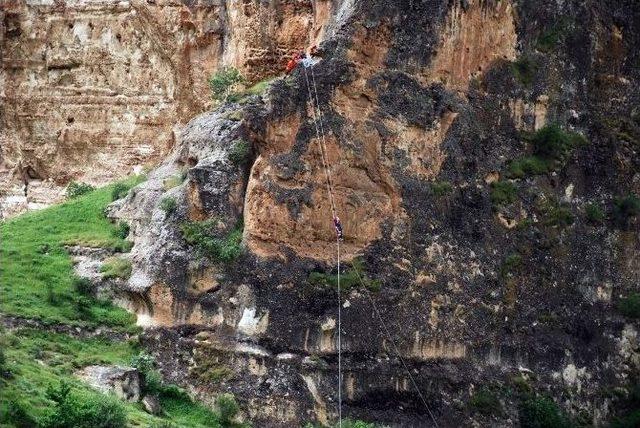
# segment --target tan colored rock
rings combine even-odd
[[[326,0],[311,3],[288,0],[269,2],[244,2],[224,0],[193,4],[170,0],[147,1],[41,1],[18,0],[3,3],[3,25],[0,29],[0,51],[3,57],[0,72],[0,122],[4,128],[0,128],[0,218],[61,200],[67,182],[74,180],[100,185],[116,180],[157,162],[165,156],[175,142],[174,129],[211,105],[207,79],[219,66],[232,65],[238,68],[252,81],[279,74],[290,53],[305,47],[310,37],[320,39],[330,15],[330,2]],[[45,180],[48,184],[44,192],[36,189]]]
[[[487,2],[480,0],[470,0],[466,8],[458,1],[451,7],[440,32],[440,41],[436,55],[429,68],[426,81],[440,81],[450,89],[466,90],[471,79],[481,74],[497,59],[512,60],[516,57],[517,34],[515,26],[513,5],[511,1]]]

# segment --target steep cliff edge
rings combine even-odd
[[[344,223],[343,367],[344,415],[400,426],[432,426],[430,410],[440,426],[524,426],[540,407],[556,412],[543,397],[548,396],[578,424],[599,426],[626,411],[639,374],[637,288],[640,278],[639,243],[640,51],[640,9],[634,1],[581,2],[344,0],[335,2],[322,14],[334,25],[320,46],[321,59],[309,77],[300,67],[288,77],[273,80],[264,95],[248,97],[192,119],[177,135],[174,150],[144,183],[109,208],[109,217],[131,223],[133,270],[125,290],[137,297],[131,305],[146,328],[142,343],[154,354],[164,375],[210,403],[219,392],[233,392],[257,426],[290,426],[310,421],[326,424],[336,419],[337,376],[335,262],[334,234],[306,78],[315,79],[335,185],[337,210]],[[356,268],[368,279],[366,288],[353,279]],[[422,394],[411,384],[410,372]]]

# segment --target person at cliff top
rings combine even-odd
[[[334,225],[338,239],[342,241],[343,239],[343,231],[340,219],[338,218],[340,217],[335,216],[333,220],[334,221]]]
[[[302,63],[305,68],[309,68],[321,60],[320,59],[318,55],[317,45],[313,45],[309,50],[309,53],[306,54],[302,60]]]
[[[287,64],[285,69],[285,73],[288,74],[295,69],[299,62],[302,60],[304,56],[304,52],[298,52],[291,58]]]

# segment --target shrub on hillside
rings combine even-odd
[[[625,223],[632,217],[638,216],[640,213],[640,199],[636,195],[630,194],[626,196],[618,198],[614,201],[614,215],[616,219],[620,222]]]
[[[532,57],[528,56],[522,56],[515,61],[511,63],[511,69],[514,76],[517,80],[525,86],[529,86],[533,83],[538,66]]]
[[[181,228],[182,235],[186,242],[194,247],[201,256],[207,257],[213,260],[226,263],[231,262],[241,255],[242,251],[242,240],[243,226],[241,222],[231,231],[224,237],[218,237],[217,226],[219,222],[213,218],[208,220],[188,222],[183,224]]]
[[[74,290],[79,294],[83,296],[88,296],[92,294],[93,289],[93,285],[89,279],[85,277],[75,276],[72,281]]]
[[[118,222],[115,228],[112,232],[113,236],[122,239],[126,239],[129,234],[130,230],[130,226],[125,222],[121,221],[119,222]]]
[[[114,201],[118,200],[125,197],[128,193],[130,188],[126,185],[123,183],[117,183],[113,185],[113,187],[111,195],[111,200]]]
[[[68,184],[66,191],[67,198],[72,199],[88,193],[94,191],[95,187],[89,184],[80,182],[73,181]]]
[[[431,189],[434,195],[434,196],[439,197],[443,196],[447,194],[452,193],[451,192],[453,188],[451,184],[447,181],[438,181],[440,182],[435,182],[431,184]]]
[[[472,408],[481,413],[487,415],[498,415],[502,413],[502,406],[497,396],[492,392],[486,389],[480,389],[470,398],[469,404]]]
[[[512,183],[508,181],[498,181],[491,184],[491,192],[490,196],[492,203],[496,206],[508,205],[515,202],[517,199],[517,187]]]
[[[62,382],[56,387],[49,386],[46,396],[56,404],[50,408],[41,422],[42,428],[121,428],[127,425],[126,413],[122,404],[115,397],[72,391],[68,383]]]
[[[602,209],[599,205],[595,203],[590,203],[585,208],[585,212],[588,223],[597,224],[601,223],[605,219],[605,215]]]
[[[37,420],[33,416],[29,414],[28,407],[20,401],[14,399],[5,403],[5,410],[0,412],[0,423],[4,424],[8,424],[6,426],[18,428],[32,428],[38,426]]]

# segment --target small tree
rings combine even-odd
[[[223,102],[227,101],[232,93],[234,86],[244,82],[245,79],[237,69],[233,67],[224,67],[212,75],[209,80],[209,84],[212,94],[213,99],[219,102]]]

